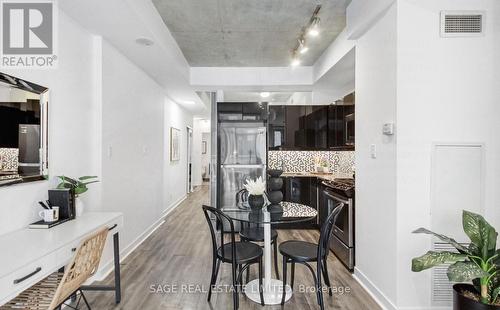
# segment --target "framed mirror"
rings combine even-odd
[[[0,186],[3,186],[46,179],[48,175],[48,104],[49,92],[48,88],[35,84],[13,76],[0,72]]]

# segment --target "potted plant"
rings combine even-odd
[[[249,194],[248,198],[248,202],[252,210],[256,210],[262,208],[265,202],[264,197],[264,193],[266,188],[266,184],[261,177],[259,177],[255,180],[250,180],[252,179],[247,180],[243,187],[247,190]]]
[[[442,241],[451,245],[457,250],[456,252],[448,251],[429,251],[425,254],[412,260],[412,271],[419,272],[441,264],[451,264],[446,272],[450,281],[462,283],[453,285],[454,293],[454,310],[500,309],[499,295],[500,291],[500,261],[499,257],[500,251],[496,249],[497,233],[495,229],[480,215],[463,210],[462,218],[463,230],[470,239],[471,243],[466,247],[449,237],[435,233],[423,228],[418,229],[413,232],[433,235]],[[463,283],[472,281],[472,284]]]
[[[60,189],[64,188],[68,188],[72,190],[75,196],[75,202],[76,216],[81,216],[84,210],[84,206],[83,202],[79,197],[84,193],[88,191],[88,185],[93,183],[100,182],[97,180],[97,176],[83,176],[76,179],[70,178],[66,176],[58,176],[61,182],[58,184],[57,188]]]

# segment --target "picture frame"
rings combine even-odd
[[[171,127],[170,130],[170,161],[179,161],[180,159],[180,137],[181,133],[180,129],[174,128],[176,127]]]
[[[202,141],[202,154],[206,154],[207,152],[207,141]]]

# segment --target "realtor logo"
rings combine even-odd
[[[55,68],[57,57],[55,54],[55,21],[56,13],[54,1],[49,0],[43,1],[39,1],[33,0],[29,2],[10,0],[5,0],[1,2],[1,11],[2,20],[1,24],[2,46],[1,67],[50,68]]]

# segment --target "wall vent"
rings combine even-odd
[[[449,264],[445,264],[432,268],[432,304],[435,306],[444,307],[448,307],[452,305],[453,295],[452,287],[454,283],[449,281],[447,275],[447,271]],[[446,251],[457,252],[454,247],[446,243],[438,242],[433,242],[433,251]],[[466,247],[469,245],[466,243],[460,243]]]
[[[459,37],[482,36],[484,33],[484,26],[485,13],[476,11],[442,11],[441,14],[441,37]]]

